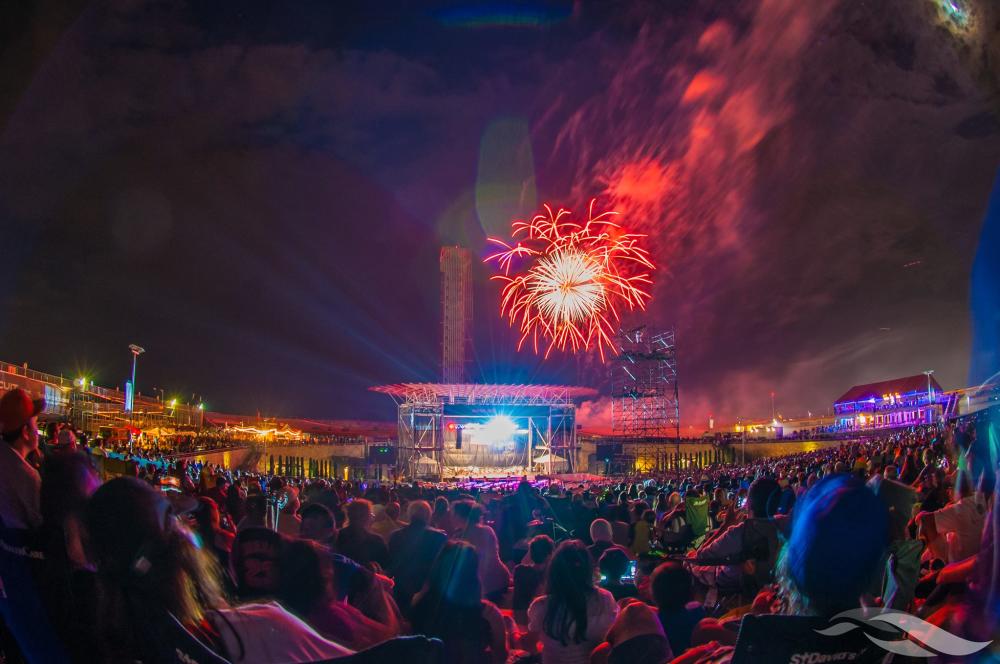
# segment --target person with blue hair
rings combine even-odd
[[[864,482],[848,473],[824,477],[796,504],[790,536],[783,550],[779,564],[779,579],[788,592],[791,611],[800,615],[832,616],[842,611],[859,607],[862,596],[879,569],[889,542],[889,515],[886,506]]]

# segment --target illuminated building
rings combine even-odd
[[[837,428],[845,429],[872,429],[902,427],[936,422],[941,418],[951,415],[955,405],[952,393],[946,393],[932,376],[925,373],[902,378],[854,386],[834,402],[834,415]]]

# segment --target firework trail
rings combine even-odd
[[[488,239],[501,250],[485,258],[485,262],[495,262],[502,272],[491,278],[504,283],[501,295],[501,312],[521,333],[518,351],[530,337],[535,353],[544,343],[546,359],[554,349],[576,353],[596,347],[603,361],[606,348],[614,351],[612,337],[617,330],[621,310],[644,310],[652,283],[651,271],[655,269],[648,252],[640,243],[645,235],[629,233],[611,219],[619,213],[610,211],[595,215],[592,199],[585,222],[572,221],[572,211],[560,208],[556,213],[548,204],[544,205],[545,214],[538,214],[529,221],[515,221],[512,225],[512,244],[497,238]],[[515,270],[515,263],[522,264],[522,271]]]

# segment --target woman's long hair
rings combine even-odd
[[[543,623],[543,630],[549,637],[557,640],[564,646],[570,642],[579,643],[585,641],[587,628],[587,601],[594,593],[592,565],[589,553],[580,540],[568,540],[559,544],[549,563],[546,582],[547,586],[547,605]]]
[[[142,653],[145,649],[143,625],[164,619],[159,613],[165,610],[188,628],[195,629],[203,625],[207,611],[224,606],[217,567],[211,557],[198,547],[192,533],[173,515],[171,505],[162,493],[135,478],[116,478],[103,485],[91,498],[86,511],[86,523],[89,536],[89,553],[98,570],[98,620],[102,643],[119,645],[126,657]]]

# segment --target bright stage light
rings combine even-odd
[[[516,424],[510,417],[503,415],[499,415],[494,417],[481,426],[476,436],[477,439],[489,444],[501,444],[510,442],[517,432],[518,428]]]

